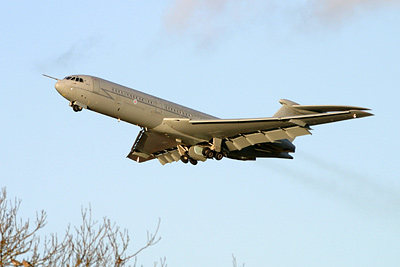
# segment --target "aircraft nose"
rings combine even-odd
[[[55,85],[55,89],[61,94],[63,93],[61,92],[62,90],[62,84],[61,86],[60,82],[56,82]]]

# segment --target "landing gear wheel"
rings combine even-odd
[[[72,107],[75,112],[78,112],[82,110],[82,107],[81,107],[77,105],[73,105]]]
[[[187,155],[182,155],[180,158],[183,163],[187,164],[189,161],[189,159]]]
[[[192,165],[197,165],[198,161],[191,158],[189,160]]]
[[[208,158],[213,158],[214,154],[214,151],[207,147],[205,147],[202,152],[205,157]]]
[[[217,160],[221,160],[224,156],[222,153],[218,152],[214,155],[214,158]]]

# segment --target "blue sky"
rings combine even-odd
[[[131,232],[133,250],[145,243],[147,230],[152,231],[161,217],[160,243],[140,254],[138,261],[145,266],[152,266],[154,261],[166,255],[168,266],[231,266],[232,254],[247,266],[400,266],[400,231],[399,132],[398,105],[400,82],[400,31],[399,1],[292,1],[290,5],[276,1],[178,1],[72,1],[6,2],[0,12],[0,47],[2,83],[0,162],[0,185],[7,188],[10,197],[22,198],[21,216],[33,218],[38,210],[48,211],[48,224],[43,233],[63,233],[69,223],[76,226],[80,220],[80,209],[91,204],[94,218],[106,216]],[[224,159],[220,162],[210,161],[194,166],[178,163],[162,166],[157,160],[139,165],[126,158],[140,128],[88,111],[74,113],[66,101],[54,90],[54,81],[43,77],[42,73],[62,78],[71,74],[94,75],[224,118],[269,117],[279,109],[278,99],[286,98],[302,104],[337,104],[363,106],[373,109],[374,117],[314,127],[313,135],[295,139],[296,151],[294,160],[261,159],[251,163]]]

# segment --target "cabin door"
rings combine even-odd
[[[124,104],[124,98],[121,96],[117,94],[116,97],[116,102],[117,110],[118,112],[122,111]]]
[[[93,82],[93,92],[98,93],[99,93],[100,89],[100,85],[99,82],[97,78],[94,77],[92,78]]]

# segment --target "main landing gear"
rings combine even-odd
[[[187,164],[189,162],[189,158],[188,155],[184,154],[186,155],[182,155],[180,158],[183,163]]]
[[[216,152],[214,156],[215,159],[219,161],[220,160],[225,156],[220,152]]]
[[[225,156],[222,152],[218,152],[214,150],[209,147],[206,147],[202,148],[197,146],[197,148],[201,149],[196,151],[196,147],[192,150],[193,147],[189,148],[189,149],[181,147],[181,153],[180,160],[184,163],[186,164],[190,162],[193,165],[197,165],[199,159],[202,161],[213,158],[219,161],[220,160]],[[190,153],[194,153],[191,156]]]
[[[219,152],[217,152],[213,150],[208,147],[205,147],[202,152],[205,157],[208,158],[215,158],[216,160],[220,160],[224,157],[223,153]]]
[[[187,154],[185,154],[180,157],[180,158],[183,163],[187,164],[189,162],[193,165],[197,165],[198,161],[189,157]]]

